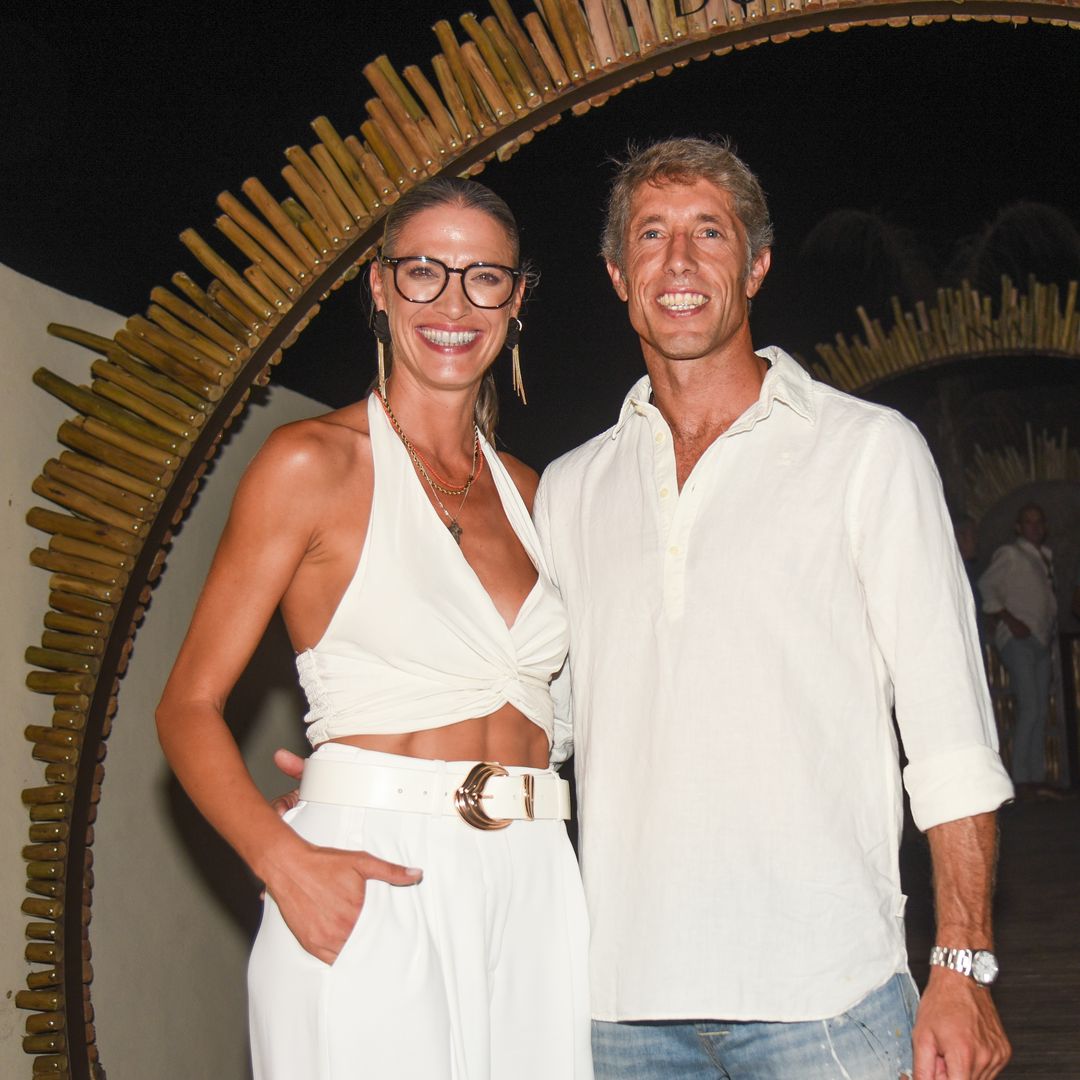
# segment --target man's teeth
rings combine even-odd
[[[427,340],[436,345],[445,347],[462,345],[470,343],[480,335],[478,330],[445,331],[421,327],[418,332]]]
[[[659,296],[658,301],[662,307],[675,311],[685,311],[704,305],[708,299],[703,294],[681,293],[675,294],[663,294]]]

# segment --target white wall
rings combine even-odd
[[[248,937],[257,909],[254,885],[179,794],[158,749],[151,714],[179,645],[241,471],[273,426],[320,411],[318,403],[279,387],[249,411],[219,455],[174,545],[138,637],[109,742],[94,850],[96,880],[91,934],[95,979],[92,990],[102,1062],[112,1079],[246,1076],[244,974]],[[91,353],[45,335],[45,323],[57,320],[110,337],[122,321],[118,315],[62,294],[0,265],[0,366],[5,384],[0,426],[0,563],[4,570],[4,618],[0,622],[0,681],[7,704],[0,733],[0,1076],[30,1079],[31,1059],[20,1049],[26,1014],[14,1009],[14,993],[25,986],[24,917],[20,912],[26,880],[18,850],[27,842],[28,817],[18,797],[22,788],[43,783],[41,764],[33,761],[21,733],[27,723],[49,724],[52,699],[25,690],[24,648],[39,641],[47,599],[47,573],[29,566],[28,552],[49,539],[23,522],[30,505],[48,505],[29,490],[44,461],[59,452],[54,433],[71,411],[31,384],[32,371],[43,365],[75,383],[87,383]],[[283,789],[269,761],[274,746],[302,746],[301,701],[295,692],[289,647],[279,627],[274,628],[230,704],[230,718],[258,781],[269,793]]]

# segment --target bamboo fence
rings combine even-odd
[[[914,312],[905,312],[896,296],[892,298],[893,325],[886,332],[879,319],[871,319],[862,305],[856,309],[865,335],[848,341],[843,334],[836,334],[835,344],[819,344],[816,349],[822,363],[815,365],[818,376],[849,392],[864,392],[885,381],[919,369],[964,358],[990,356],[1080,358],[1080,312],[1077,308],[1079,282],[1072,280],[1064,290],[1029,279],[1027,291],[1022,294],[1005,275],[996,307],[992,299],[964,283],[958,288],[937,290],[937,304],[928,308],[923,302],[916,303]]]
[[[24,1044],[36,1080],[103,1078],[91,1004],[90,926],[93,826],[103,778],[102,758],[135,634],[176,527],[183,518],[224,433],[332,292],[356,275],[372,253],[382,215],[406,188],[444,171],[471,176],[493,160],[505,160],[565,113],[581,115],[632,85],[731,49],[859,25],[923,26],[952,19],[1080,27],[1080,0],[706,0],[514,0],[490,0],[490,15],[435,23],[437,47],[428,72],[412,64],[400,72],[381,54],[361,69],[374,94],[343,133],[324,115],[311,122],[316,142],[286,149],[280,195],[255,178],[218,197],[217,241],[189,228],[179,238],[206,276],[202,285],[182,271],[151,291],[145,315],[133,315],[110,339],[59,324],[48,330],[93,353],[88,384],[78,386],[42,368],[33,381],[73,409],[57,433],[64,450],[44,466],[32,489],[57,509],[34,507],[27,520],[50,539],[30,559],[50,574],[42,643],[26,649],[29,689],[52,697],[52,722],[24,730],[34,758],[44,765],[43,783],[22,792],[28,812],[26,958],[31,969],[15,1004],[27,1012]]]

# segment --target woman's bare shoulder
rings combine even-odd
[[[509,473],[523,500],[531,513],[534,500],[540,477],[536,471],[515,457],[505,452],[499,452],[500,460]]]
[[[292,422],[275,429],[268,438],[253,463],[283,471],[291,478],[298,479],[314,469],[324,476],[327,467],[341,468],[370,457],[370,438],[365,403],[361,402],[329,413]]]

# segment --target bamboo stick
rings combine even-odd
[[[222,191],[217,198],[218,205],[225,213],[215,220],[216,225],[247,257],[260,264],[272,264],[275,277],[287,292],[290,288],[298,293],[314,278],[311,270],[281,238],[276,232],[261,221],[228,191]]]
[[[570,37],[586,78],[595,77],[601,71],[601,64],[593,34],[577,0],[544,0],[552,6],[560,8],[563,22]],[[605,20],[601,19],[601,25],[605,25]]]
[[[513,108],[503,93],[497,81],[485,63],[474,42],[466,42],[461,47],[462,58],[490,112],[499,126],[506,126],[513,121]]]
[[[510,77],[519,90],[525,107],[530,109],[538,107],[544,101],[531,71],[506,33],[496,17],[488,16],[481,20],[480,25],[487,36]]]
[[[291,309],[292,305],[286,295],[279,290],[260,267],[253,265],[246,268],[243,272],[245,279],[270,303],[282,313]]]
[[[53,713],[53,724],[55,728],[77,732],[82,732],[86,726],[86,718],[85,713],[72,711],[59,711]]]
[[[386,172],[378,158],[353,135],[349,135],[344,140],[345,146],[359,166],[364,176],[372,185],[383,203],[391,204],[397,200],[399,194],[394,182]]]
[[[183,436],[184,431],[192,433],[205,424],[206,414],[200,409],[194,409],[168,392],[155,387],[117,365],[105,360],[97,360],[91,366],[91,373],[98,377],[94,384],[103,381],[112,383],[130,395],[136,397],[152,407],[153,413],[131,409],[156,423],[153,416],[160,414],[170,417],[177,427],[170,428]],[[127,404],[115,397],[110,399],[122,404]]]
[[[123,342],[126,349],[163,371],[158,359],[162,353],[213,384],[226,385],[231,382],[234,376],[229,366],[219,364],[140,315],[133,315],[127,319],[125,328],[117,332],[117,340]],[[155,351],[148,351],[147,344]]]
[[[318,143],[311,148],[310,153],[313,160],[349,213],[361,228],[370,222],[372,216],[367,204],[356,192],[353,185],[339,166],[334,156],[324,144]],[[342,144],[343,149],[348,158],[352,171],[363,180],[363,174]],[[364,180],[365,186],[370,190],[374,202],[374,192]]]
[[[199,428],[205,421],[205,417],[199,413],[199,424],[187,423],[152,405],[143,398],[132,393],[116,383],[101,379],[93,379],[91,385],[92,392],[152,424],[160,430],[171,433],[178,438],[189,442],[195,438]]]
[[[537,0],[537,6],[541,9],[551,37],[571,81],[576,82],[583,81],[585,77],[584,64],[578,54],[565,22],[563,9],[558,0]],[[527,26],[530,16],[526,16]]]
[[[443,57],[453,81],[456,85],[467,112],[479,133],[484,134],[491,125],[491,120],[479,99],[461,53],[460,47],[449,21],[439,20],[432,28],[439,42]],[[436,76],[441,74],[436,66]]]
[[[651,10],[647,0],[625,0],[630,16],[633,29],[637,44],[637,51],[643,56],[654,50],[659,45],[659,33],[653,19]]]
[[[25,681],[27,687],[34,692],[52,694],[60,692],[92,693],[94,678],[83,674],[33,671],[28,674]]]
[[[551,100],[557,96],[558,89],[553,83],[551,74],[532,41],[512,10],[508,0],[490,0],[490,4],[505,34],[530,72],[534,84],[544,100]]]
[[[167,333],[177,340],[190,347],[193,351],[226,369],[231,369],[238,365],[238,357],[232,350],[224,348],[215,341],[200,333],[165,309],[152,304],[148,308],[147,317],[157,324],[163,332]]]
[[[291,197],[282,200],[282,207],[298,229],[311,245],[315,249],[319,252],[325,266],[334,250],[330,239],[320,225],[315,221],[301,204]]]
[[[616,50],[616,60],[628,60],[637,54],[637,45],[632,27],[627,18],[626,10],[623,6],[622,0],[603,0],[603,7],[610,33]]]
[[[78,412],[111,425],[134,438],[166,451],[183,455],[190,451],[190,444],[183,438],[153,425],[82,387],[76,386],[44,368],[40,368],[32,374],[34,383]]]
[[[151,300],[191,326],[205,337],[215,342],[235,360],[243,361],[250,356],[251,349],[238,337],[202,311],[181,299],[167,289],[156,285],[150,292]]]
[[[28,973],[26,978],[27,986],[32,990],[39,990],[51,987],[58,987],[62,982],[62,970],[56,967],[42,971]],[[39,884],[44,888],[56,888],[58,893],[62,893],[63,883],[43,882]],[[57,1080],[67,1080],[66,1076],[57,1073]],[[27,887],[31,888],[37,883],[28,883]],[[38,1077],[38,1080],[45,1080],[45,1077]]]
[[[418,156],[381,101],[376,97],[365,102],[365,109],[370,119],[361,124],[361,130],[370,145],[392,176],[401,176],[413,184],[419,182],[431,173],[423,157]],[[435,167],[430,154],[426,157],[433,162],[431,168]]]
[[[558,50],[550,38],[539,16],[534,13],[530,13],[524,16],[524,24],[540,57],[548,71],[555,90],[558,92],[571,83],[571,77],[564,66]]]
[[[33,507],[27,512],[26,521],[31,527],[50,534],[60,535],[106,547],[133,556],[139,552],[141,541],[121,530],[102,524],[86,521],[39,507]]]
[[[334,191],[332,186],[309,155],[300,147],[295,145],[287,148],[284,155],[317,199],[317,203],[323,210],[332,229],[328,232],[333,236],[333,229],[344,240],[350,239],[356,227],[355,219]],[[294,188],[299,198],[301,193]]]
[[[494,81],[510,111],[519,114],[526,110],[526,95],[505,64],[495,43],[475,15],[468,13],[460,15],[459,22],[471,39],[476,52],[488,74]],[[489,107],[492,102],[489,96]]]
[[[26,1054],[57,1054],[67,1050],[67,1041],[63,1033],[53,1033],[46,1035],[35,1035],[25,1036],[22,1040],[22,1048]],[[30,946],[27,946],[27,960],[34,962],[53,962],[33,959],[30,954]]]
[[[174,471],[179,465],[182,458],[178,455],[147,444],[141,440],[126,434],[95,418],[79,415],[66,422],[95,438],[128,452],[168,471]]]
[[[127,583],[129,576],[126,572],[73,556],[55,552],[40,548],[34,548],[30,554],[31,564],[40,568],[64,574],[69,574],[108,585],[118,586],[122,589]]]
[[[219,400],[223,394],[223,387],[232,381],[232,374],[207,361],[198,361],[186,356],[181,360],[163,351],[139,334],[125,328],[117,331],[116,340],[124,346],[125,351],[169,378],[187,387],[211,402]]]
[[[261,212],[279,236],[299,260],[313,274],[321,273],[322,259],[318,251],[296,227],[282,207],[256,177],[251,177],[244,181],[240,188]]]
[[[379,55],[374,62],[379,71],[384,75],[395,93],[404,104],[410,118],[414,121],[428,146],[434,151],[440,162],[445,160],[452,146],[444,140],[441,129],[434,116],[425,111],[425,107],[413,97],[401,76],[399,76],[386,55]],[[446,114],[441,102],[436,99],[436,110]],[[427,84],[427,90],[432,88],[421,76],[421,85]]]
[[[445,57],[441,53],[432,57],[432,66],[439,84],[441,93],[445,100],[464,142],[468,143],[477,137],[479,132],[470,113],[457,81]],[[485,128],[489,125],[485,121]]]
[[[37,843],[68,839],[70,832],[70,825],[65,822],[43,822],[31,824],[29,828],[29,838],[31,842]],[[27,904],[42,904],[54,909],[59,908],[62,915],[63,904],[61,898],[41,899],[27,898],[24,902],[24,911]]]
[[[77,777],[77,766],[79,755],[76,750],[65,750],[61,748],[45,745],[37,745],[32,748],[31,755],[33,759],[45,763],[46,767],[44,771],[45,779],[51,783],[74,783]]]
[[[328,118],[320,115],[311,122],[312,127],[337,165],[340,171],[369,215],[378,210],[382,203],[380,196],[361,169],[358,162]]]
[[[122,354],[123,350],[111,339],[74,327],[56,323],[49,323],[46,328],[47,333],[60,339],[72,342],[99,354],[113,359],[115,354]]]
[[[595,45],[597,60],[602,67],[609,68],[618,62],[618,54],[613,33],[609,25],[605,0],[584,0],[585,9],[588,19],[588,26]]]
[[[659,44],[663,45],[672,43],[675,37],[675,30],[673,13],[667,0],[650,0],[650,5],[652,12],[654,24],[657,31]]]
[[[263,334],[266,325],[273,326],[279,321],[280,317],[276,311],[271,311],[270,317],[264,321],[256,319],[245,304],[219,280],[215,279],[208,284],[207,295],[243,325],[246,319],[253,333]]]
[[[33,1010],[50,1011],[59,1009],[63,1001],[62,995],[56,991],[46,992],[38,992],[24,990],[16,992],[15,1001],[16,1008],[24,1010]],[[51,901],[42,901],[46,904]],[[62,904],[60,908],[62,912]]]
[[[274,313],[260,296],[254,292],[239,274],[207,244],[195,230],[189,228],[180,232],[179,239],[202,265],[225,285],[248,309],[256,321],[269,321]]]
[[[47,476],[39,476],[32,482],[32,489],[37,494],[75,512],[118,529],[123,529],[138,537],[144,535],[148,524],[144,521],[105,504],[74,488]]]
[[[49,649],[57,649],[97,656],[101,656],[104,651],[104,640],[99,637],[86,636],[48,631],[42,633],[42,647]]]
[[[418,95],[431,118],[447,151],[451,153],[460,149],[462,145],[462,137],[448,109],[420,68],[414,65],[409,65],[403,70],[404,77]]]
[[[28,741],[34,743],[46,743],[54,746],[78,749],[82,746],[83,738],[80,732],[65,730],[61,730],[41,725],[27,725],[24,731],[24,738]],[[57,835],[57,833],[50,834],[43,839],[33,840],[34,843],[50,843],[65,839],[65,836]]]
[[[86,580],[80,577],[59,573],[53,573],[49,580],[49,586],[52,591],[63,592],[70,595],[79,595],[115,606],[122,598],[123,590],[114,586],[104,585]]]
[[[408,144],[414,156],[430,174],[432,167],[437,168],[437,161],[446,151],[433,128],[429,132],[419,123],[424,114],[394,71],[386,56],[380,56],[375,61],[364,66],[363,74],[376,92],[377,98],[396,127]]]
[[[64,1014],[60,1012],[41,1012],[26,1018],[26,1030],[28,1034],[39,1034],[54,1031],[60,1031],[64,1029]]]
[[[118,348],[108,362],[143,383],[182,402],[190,408],[207,413],[211,412],[213,401],[220,399],[223,390],[201,379],[192,379],[192,371],[181,367],[184,381],[168,375],[141,361],[125,351]],[[158,311],[164,311],[152,303],[149,309],[151,319]],[[200,387],[199,392],[189,386],[189,381]]]
[[[214,226],[243,254],[252,260],[252,264],[260,268],[289,297],[298,297],[303,290],[299,282],[270,255],[266,252],[227,214],[222,214],[214,220]],[[310,281],[311,274],[305,274]]]
[[[133,569],[135,561],[131,556],[110,549],[101,545],[61,535],[53,535],[49,542],[49,550],[58,554],[74,556],[128,574]]]
[[[32,822],[68,821],[71,817],[71,806],[62,802],[54,804],[35,804],[30,806],[29,815]],[[52,889],[43,878],[36,886],[27,881],[27,889],[40,895],[59,896],[63,895],[62,885],[59,889]]]
[[[105,604],[93,598],[54,590],[49,595],[49,605],[59,612],[93,620],[108,626],[115,616],[115,605]],[[81,695],[87,691],[77,690],[56,690],[57,694]]]

